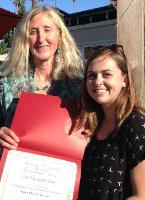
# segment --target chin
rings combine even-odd
[[[102,99],[98,98],[93,98],[97,103],[102,104],[106,103],[106,101]]]
[[[40,57],[37,59],[43,62],[50,60],[49,59],[48,55],[47,57]]]
[[[99,104],[103,106],[108,106],[112,104],[111,102],[103,100],[95,99],[95,101]]]

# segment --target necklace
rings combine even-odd
[[[39,82],[39,84],[37,84],[34,76],[35,70],[34,66],[33,68],[32,75],[34,79],[34,83],[35,81],[34,87],[35,91],[46,91],[44,92],[48,91],[49,87],[50,88],[52,81],[51,80],[47,81],[47,82],[42,80],[41,82],[41,80],[37,82]]]
[[[39,86],[35,86],[35,90],[38,91],[42,90],[46,91],[50,88],[51,84],[49,81],[48,83],[40,87]]]

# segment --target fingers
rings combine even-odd
[[[17,135],[10,129],[6,127],[2,127],[0,130],[0,145],[6,148],[11,149],[16,149],[18,145],[19,139]]]
[[[3,132],[1,133],[0,134],[0,138],[3,139],[1,138],[5,139],[9,136],[14,140],[16,141],[14,142],[19,142],[19,139],[17,135],[10,129],[6,127],[2,127],[0,130],[0,132]]]

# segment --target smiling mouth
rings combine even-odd
[[[43,49],[41,48],[50,47],[48,45],[44,45],[42,46],[36,46],[35,49]]]
[[[96,92],[94,93],[100,94],[104,93],[108,90],[104,89],[97,89],[92,91]]]

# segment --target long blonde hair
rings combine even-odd
[[[6,75],[11,74],[14,78],[29,74],[29,70],[31,66],[30,57],[29,44],[28,40],[29,34],[29,24],[33,17],[40,13],[45,13],[50,17],[57,27],[61,32],[61,36],[60,49],[60,54],[56,53],[54,62],[55,64],[54,69],[54,73],[53,75],[55,79],[62,79],[65,77],[71,78],[75,78],[81,76],[83,72],[83,64],[81,55],[73,38],[64,23],[60,13],[55,9],[51,7],[36,7],[26,14],[21,21],[18,26],[10,49],[7,61],[6,61],[1,65],[0,70],[4,75]]]
[[[131,69],[129,65],[126,57],[124,53],[123,48],[121,45],[115,44],[117,45],[107,45],[99,46],[94,53],[90,58],[87,63],[85,70],[84,80],[83,85],[83,94],[82,107],[81,114],[80,114],[77,126],[78,129],[82,127],[82,126],[91,131],[87,132],[92,135],[95,129],[100,127],[102,122],[104,118],[104,112],[102,106],[95,101],[88,93],[86,84],[87,80],[87,74],[88,68],[91,62],[95,59],[101,56],[105,55],[111,57],[117,64],[122,73],[123,74],[127,76],[128,82],[127,86],[123,88],[122,89],[119,95],[114,104],[115,115],[116,121],[116,126],[114,132],[117,133],[120,127],[124,121],[134,109],[137,110],[142,113],[145,114],[145,109],[140,106],[137,100],[136,95],[135,87],[133,78],[131,73]]]

